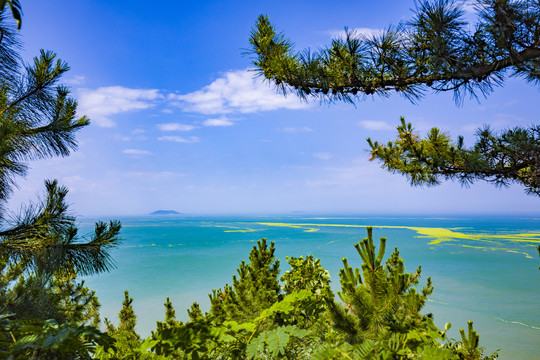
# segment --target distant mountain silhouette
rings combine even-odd
[[[149,215],[179,215],[182,213],[172,210],[158,210],[153,212]]]

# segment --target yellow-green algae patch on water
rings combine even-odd
[[[170,247],[181,246],[184,244],[168,244],[167,246],[153,243],[152,244],[148,244],[130,245],[121,245],[116,248],[132,248],[151,247]]]
[[[445,242],[456,241],[455,239],[443,238],[437,238],[428,243],[428,245],[436,245]]]
[[[419,237],[432,239],[426,244],[431,245],[453,245],[484,250],[497,251],[502,251],[524,255],[528,258],[533,258],[521,248],[512,248],[507,245],[522,246],[535,246],[540,243],[540,233],[497,234],[475,233],[468,233],[457,231],[460,228],[418,227],[409,226],[377,225],[343,224],[331,224],[321,223],[317,224],[309,223],[262,222],[257,224],[272,227],[285,227],[301,229],[305,232],[312,232],[317,231],[321,228],[326,227],[363,228],[370,226],[374,228],[406,229],[416,231]],[[480,246],[467,244],[463,242],[471,242],[490,243],[495,246]]]
[[[450,229],[444,228],[413,227],[403,227],[405,228],[413,230],[426,237],[437,238],[445,238],[462,239],[478,241],[494,242],[498,240],[503,241],[521,242],[530,243],[540,243],[540,233],[510,234],[484,234],[486,233],[476,234],[466,233],[454,231]]]
[[[231,229],[229,230],[225,230],[222,232],[229,233],[245,233],[261,231],[261,229],[243,228],[235,226],[221,225],[215,225],[211,224],[213,225],[207,225],[211,227],[222,228]]]

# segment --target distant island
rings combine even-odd
[[[179,215],[182,213],[172,210],[158,210],[153,212],[149,215]]]

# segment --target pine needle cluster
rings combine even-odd
[[[468,186],[476,180],[483,180],[501,187],[507,186],[512,183],[517,183],[523,186],[527,194],[540,196],[540,125],[527,128],[518,127],[499,133],[495,133],[488,127],[478,130],[476,143],[470,148],[464,147],[464,138],[460,136],[455,142],[447,135],[436,128],[432,128],[428,135],[424,138],[415,133],[411,123],[407,123],[401,117],[401,123],[397,128],[397,139],[384,144],[367,139],[371,150],[371,160],[378,160],[382,163],[382,167],[392,172],[406,175],[412,185],[426,185],[431,186],[438,185],[442,179],[447,180],[457,179],[463,186]]]
[[[250,252],[248,264],[242,261],[237,271],[237,275],[233,275],[232,281],[232,285],[226,284],[223,289],[214,290],[210,296],[211,305],[210,314],[215,318],[221,321],[232,320],[239,322],[247,321],[257,317],[262,310],[267,308],[280,299],[279,271],[279,260],[276,260],[274,255],[275,249],[273,241],[268,247],[266,239],[262,239],[254,246]]]

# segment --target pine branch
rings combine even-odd
[[[0,141],[0,202],[5,201],[11,193],[15,185],[14,177],[26,175],[27,167],[23,161],[46,158],[56,156],[66,156],[78,147],[75,138],[76,132],[90,123],[86,116],[76,119],[77,102],[69,97],[69,90],[63,86],[53,87],[64,72],[68,70],[68,65],[59,60],[54,62],[56,55],[51,52],[42,51],[41,56],[34,59],[34,67],[27,67],[25,76],[13,76],[9,78],[4,78],[0,84],[0,134],[2,141]],[[13,71],[17,74],[18,70],[8,66],[8,70]]]
[[[27,87],[22,89],[11,102],[0,111],[0,116],[11,109],[15,108],[21,104],[27,103],[38,109],[42,108],[43,104],[52,100],[47,92],[58,81],[62,74],[69,70],[68,64],[59,60],[54,63],[56,56],[53,52],[41,50],[39,57],[34,58],[34,66],[26,68],[26,75]]]
[[[68,208],[65,198],[68,192],[67,188],[58,186],[57,181],[46,181],[47,195],[45,200],[36,205],[30,205],[23,213],[11,228],[0,231],[0,253],[11,261],[25,261],[29,268],[43,272],[50,273],[60,269],[69,269],[73,266],[82,276],[107,271],[113,266],[108,250],[118,245],[118,234],[120,230],[120,223],[112,220],[109,225],[101,222],[96,224],[94,233],[88,240],[77,238],[77,230],[74,225],[75,218],[68,214]]]
[[[437,185],[441,179],[457,179],[465,186],[476,180],[481,180],[494,183],[499,186],[507,186],[511,183],[518,183],[524,186],[527,194],[540,196],[540,126],[536,126],[526,129],[518,127],[495,135],[489,128],[477,131],[477,140],[474,146],[468,149],[463,147],[463,138],[459,138],[456,143],[452,143],[449,137],[436,128],[432,129],[427,138],[421,138],[415,134],[412,125],[401,118],[401,125],[397,127],[398,135],[396,140],[385,145],[367,138],[371,149],[371,160],[377,159],[382,162],[382,166],[390,171],[407,175],[412,185]]]
[[[277,32],[266,15],[259,17],[250,37],[251,49],[249,53],[255,55],[254,64],[261,75],[276,85],[284,92],[294,91],[301,97],[316,97],[322,100],[352,102],[360,94],[370,95],[375,93],[385,96],[395,91],[414,101],[423,96],[425,88],[436,91],[454,91],[457,102],[467,93],[475,97],[478,90],[485,95],[502,82],[506,69],[533,82],[540,80],[540,3],[531,0],[515,1],[481,0],[479,4],[478,23],[474,32],[467,33],[464,15],[459,3],[449,0],[421,1],[414,18],[409,22],[387,30],[380,35],[369,37],[357,35],[347,30],[346,39],[335,39],[328,48],[318,51],[294,52],[291,42]]]

